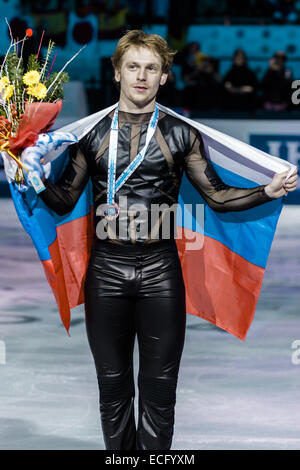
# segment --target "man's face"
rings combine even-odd
[[[132,46],[123,54],[120,70],[115,69],[115,80],[120,83],[121,92],[120,97],[127,105],[134,104],[136,107],[141,108],[151,102],[155,97],[161,84],[162,85],[166,82],[168,74],[162,72],[162,58],[146,47],[138,47]]]

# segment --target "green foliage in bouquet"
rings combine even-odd
[[[64,99],[64,95],[63,84],[69,82],[69,77],[68,73],[64,72],[61,73],[58,78],[58,73],[55,72],[50,75],[50,77],[46,80],[45,84],[48,89],[52,84],[56,79],[56,81],[53,87],[49,92],[49,93],[44,100],[46,102],[54,102],[61,99],[62,100]]]
[[[40,71],[41,70],[41,66],[37,58],[37,55],[35,54],[30,54],[29,58],[28,59],[27,67],[27,71],[34,70]]]
[[[8,54],[5,67],[6,75],[9,81],[13,87],[13,92],[12,96],[15,106],[12,112],[12,130],[16,130],[18,118],[23,114],[22,98],[24,89],[23,76],[24,72],[23,65],[23,61],[22,57],[19,58],[15,50]]]

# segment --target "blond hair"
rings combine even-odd
[[[126,33],[119,41],[116,48],[115,52],[111,58],[114,69],[120,70],[123,56],[128,49],[132,46],[139,47],[146,47],[150,49],[161,57],[162,61],[162,73],[168,73],[172,65],[173,57],[176,52],[169,49],[167,42],[160,36],[156,34],[148,34],[141,30],[131,30]]]

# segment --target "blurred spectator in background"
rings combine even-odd
[[[207,55],[200,53],[198,53],[196,57],[196,62],[198,69],[196,91],[192,108],[196,108],[200,110],[213,110],[219,108],[221,104],[220,100],[221,84],[221,79],[217,72],[218,64],[217,60]]]
[[[187,107],[193,107],[195,98],[195,94],[197,91],[197,78],[199,71],[198,66],[196,62],[196,57],[200,50],[200,44],[197,42],[191,42],[186,45],[182,50],[180,55],[181,59],[181,66],[182,80],[185,85],[183,96],[184,104]]]
[[[290,69],[286,68],[285,64],[287,59],[285,52],[279,51],[274,54],[273,58],[270,59],[269,66],[261,82],[261,86],[263,94],[262,99],[264,109],[276,111],[287,109],[289,107],[291,100],[291,93],[292,73]]]
[[[183,50],[181,54],[183,58],[182,69],[182,79],[185,84],[185,87],[183,91],[183,105],[188,108],[195,109],[214,109],[219,106],[220,88],[220,78],[217,72],[217,61],[211,57],[201,52],[199,43],[195,42],[191,42]]]
[[[237,49],[234,53],[232,66],[223,79],[224,89],[224,107],[228,109],[237,110],[253,110],[257,103],[256,92],[257,94],[258,81],[255,74],[248,66],[245,52],[241,49]]]

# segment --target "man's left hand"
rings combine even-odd
[[[275,199],[288,194],[288,192],[294,191],[297,187],[298,177],[297,170],[295,170],[293,174],[285,181],[285,179],[288,174],[289,170],[282,173],[276,173],[273,178],[271,182],[265,187],[265,191],[270,197]]]

